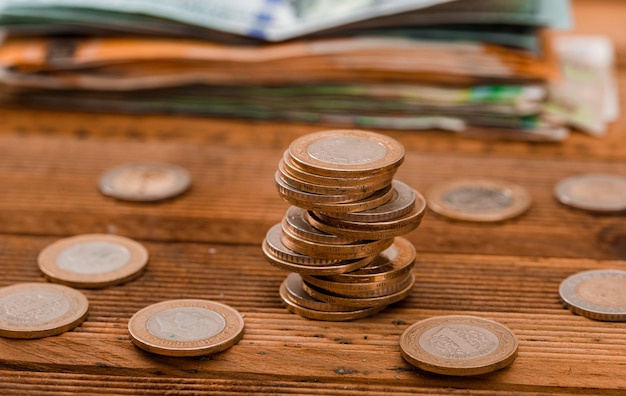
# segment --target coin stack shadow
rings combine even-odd
[[[275,181],[280,197],[292,204],[280,223],[270,228],[262,245],[264,256],[274,266],[292,272],[280,286],[280,295],[288,310],[310,319],[333,321],[345,321],[369,316],[408,296],[414,283],[412,271],[416,255],[414,246],[401,236],[417,228],[423,216],[426,204],[421,194],[393,177],[404,158],[404,149],[400,143],[386,136],[366,131],[340,130],[314,133],[295,140],[285,152],[275,175]],[[376,157],[371,151],[385,147],[384,152]],[[323,154],[325,148],[334,152],[328,155]]]

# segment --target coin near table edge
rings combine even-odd
[[[603,179],[608,180],[626,185],[626,177],[618,175],[595,173],[584,173],[561,179],[554,187],[554,194],[557,200],[563,204],[578,209],[602,213],[616,213],[626,211],[626,199],[619,205],[606,205],[582,202],[571,196],[569,190],[572,184],[583,183],[590,179]]]
[[[128,322],[128,329],[131,340],[137,347],[149,352],[161,355],[178,357],[207,355],[223,351],[236,344],[243,337],[244,327],[244,320],[241,314],[235,309],[225,304],[209,300],[197,299],[179,299],[159,302],[143,308],[135,313]],[[207,309],[222,316],[226,324],[224,329],[217,334],[207,338],[195,341],[173,341],[154,336],[147,328],[148,320],[156,314],[163,311],[183,307],[191,307]]]
[[[407,328],[400,337],[401,356],[412,365],[423,370],[439,374],[458,376],[465,376],[485,374],[504,368],[513,362],[516,358],[519,344],[516,336],[509,328],[495,321],[479,317],[464,315],[448,315],[428,318],[415,323]],[[423,349],[419,344],[419,338],[429,330],[441,327],[437,332],[446,331],[445,325],[462,325],[482,328],[498,339],[498,344],[495,349],[483,356],[472,359],[462,359],[454,357],[437,356]]]
[[[586,299],[577,292],[578,287],[586,281],[593,279],[605,279],[618,278],[626,280],[626,271],[614,269],[602,269],[600,270],[591,270],[579,272],[571,275],[562,281],[559,287],[559,294],[563,305],[571,311],[577,314],[594,320],[615,322],[620,321],[626,321],[626,306],[613,307],[596,304]]]
[[[101,193],[107,196],[126,201],[139,202],[151,202],[164,200],[176,197],[188,190],[191,185],[191,177],[186,169],[178,165],[162,162],[141,162],[137,163],[131,163],[125,164],[106,170],[101,176],[98,182],[98,186]],[[166,191],[157,194],[140,196],[115,189],[111,184],[115,177],[121,173],[138,167],[154,167],[162,169],[166,169],[174,173],[177,183],[175,187]]]
[[[429,208],[435,212],[452,219],[458,220],[480,222],[495,222],[507,220],[518,216],[526,212],[530,207],[532,203],[532,199],[528,191],[520,185],[506,181],[494,179],[478,178],[468,178],[466,179],[457,179],[437,184],[429,189],[426,194],[426,201]],[[452,208],[443,203],[442,197],[448,192],[455,188],[463,186],[476,186],[482,184],[487,185],[494,185],[511,190],[514,200],[510,208],[498,212],[486,213],[474,213]]]
[[[149,256],[145,247],[136,241],[126,237],[108,234],[83,234],[58,240],[45,247],[38,256],[38,266],[47,278],[54,282],[78,288],[102,288],[127,282],[140,276],[145,269]],[[126,248],[130,254],[129,262],[117,270],[93,275],[80,274],[62,269],[56,264],[56,257],[66,249],[87,242],[108,242],[120,245]]]
[[[34,290],[41,291],[63,295],[70,303],[68,313],[52,321],[43,324],[33,325],[28,325],[14,326],[7,326],[7,321],[0,320],[0,336],[8,338],[17,338],[26,339],[41,338],[54,335],[57,335],[70,330],[78,326],[86,319],[89,309],[89,300],[79,291],[63,285],[40,282],[33,282],[31,283],[20,283],[0,288],[0,299],[14,295]]]

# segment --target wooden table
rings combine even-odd
[[[594,321],[571,313],[559,303],[558,286],[565,277],[581,270],[607,268],[626,269],[626,224],[624,215],[596,215],[564,207],[553,198],[553,185],[564,177],[583,172],[605,172],[626,175],[626,118],[613,124],[605,138],[595,138],[576,133],[564,143],[540,144],[462,139],[449,133],[382,131],[403,143],[408,154],[396,177],[423,193],[437,182],[459,176],[484,176],[509,180],[527,187],[535,201],[531,210],[519,218],[497,224],[455,222],[428,211],[420,227],[406,236],[417,247],[416,282],[411,296],[370,318],[338,323],[307,320],[285,311],[277,291],[286,274],[266,262],[259,247],[267,230],[281,219],[288,205],[279,198],[272,179],[282,153],[294,138],[327,127],[172,116],[139,116],[0,108],[0,286],[45,280],[37,268],[36,257],[45,246],[62,237],[87,233],[111,233],[130,237],[143,243],[150,253],[149,269],[142,277],[124,285],[97,290],[83,290],[91,305],[87,320],[71,332],[36,340],[0,339],[0,394],[161,394],[240,393],[344,395],[383,394],[525,395],[566,394],[625,395],[626,387],[626,324]],[[444,314],[469,314],[496,320],[510,327],[519,339],[519,355],[512,365],[495,373],[469,378],[452,378],[425,373],[410,366],[400,356],[398,337],[409,325],[421,319]],[[170,358],[145,353],[131,344],[126,325],[132,314],[151,303],[178,298],[203,298],[224,302],[245,315],[245,335],[236,347],[206,358]],[[153,160],[177,163],[189,170],[193,178],[193,189],[177,199],[155,204],[125,203],[99,194],[96,181],[103,171],[122,163]],[[609,34],[616,42],[619,68],[618,83],[623,99],[626,94],[624,1],[575,1],[579,32]]]

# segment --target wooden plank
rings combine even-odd
[[[487,395],[497,391],[564,394],[577,388],[586,388],[606,394],[619,394],[626,386],[626,379],[617,374],[626,369],[626,342],[623,337],[626,324],[599,322],[572,314],[560,305],[557,287],[563,278],[580,270],[596,268],[623,268],[623,262],[582,259],[543,259],[502,256],[430,253],[419,255],[414,271],[417,281],[410,297],[372,317],[352,322],[339,323],[311,321],[289,313],[282,306],[276,290],[286,274],[265,262],[258,246],[245,246],[197,243],[144,242],[151,255],[148,271],[142,277],[125,285],[98,290],[83,290],[92,305],[87,321],[74,330],[58,336],[34,340],[0,339],[0,365],[5,387],[15,390],[24,385],[17,375],[21,372],[60,372],[56,385],[62,389],[64,376],[115,376],[120,392],[133,392],[134,377],[148,378],[147,383],[166,383],[171,390],[190,391],[177,378],[187,378],[200,385],[214,380],[245,389],[255,383],[278,380],[322,394],[332,394],[344,386],[349,390],[368,389],[372,394],[391,383],[398,394],[414,388],[427,394],[428,389],[461,388]],[[496,320],[509,326],[520,339],[519,356],[510,367],[497,373],[477,378],[449,378],[421,372],[403,361],[399,353],[398,337],[413,321],[441,314],[471,314]],[[174,298],[208,298],[229,304],[245,315],[246,327],[244,338],[231,349],[208,358],[168,358],[146,353],[134,347],[127,336],[127,321],[134,312],[151,303]],[[29,281],[44,281],[35,264],[38,252],[55,238],[50,237],[0,236],[3,264],[0,285]],[[91,387],[91,383],[77,380],[81,387]]]

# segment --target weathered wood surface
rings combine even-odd
[[[439,132],[386,132],[404,144],[408,154],[396,177],[424,193],[436,182],[459,176],[487,176],[509,180],[527,187],[535,200],[531,210],[519,218],[498,224],[476,224],[451,221],[429,211],[418,229],[406,236],[417,247],[416,284],[410,297],[372,317],[348,323],[315,322],[288,313],[281,304],[277,289],[286,275],[263,260],[259,244],[268,228],[280,220],[288,206],[278,198],[272,179],[282,153],[292,139],[321,128],[314,126],[161,116],[99,115],[0,108],[0,286],[29,281],[44,281],[35,261],[42,248],[61,237],[94,232],[116,233],[139,240],[151,252],[149,268],[142,277],[125,285],[84,292],[91,302],[89,318],[79,327],[62,335],[36,340],[0,339],[0,394],[156,394],[298,394],[340,395],[387,394],[517,395],[574,394],[621,395],[626,394],[626,324],[598,322],[571,314],[559,302],[558,285],[566,276],[582,270],[600,268],[626,268],[626,224],[624,215],[595,215],[561,206],[553,197],[552,188],[559,179],[580,172],[597,171],[626,175],[626,117],[613,124],[607,136],[599,139],[577,134],[561,145],[471,140]],[[401,360],[397,338],[412,322],[435,315],[459,313],[472,314],[503,322],[514,331],[520,340],[519,355],[511,366],[498,372],[473,378],[451,378],[423,373]],[[169,358],[148,354],[131,345],[126,326],[131,314],[151,303],[174,298],[207,298],[229,304],[245,315],[246,331],[238,345],[208,358]],[[96,184],[101,172],[117,164],[141,160],[171,161],[187,168],[193,176],[193,188],[180,198],[157,204],[129,204],[99,195]],[[624,15],[626,2],[575,1],[581,32],[609,32],[617,43],[619,64],[623,66],[626,37],[618,15]],[[618,81],[622,97],[626,91],[626,74],[621,68]]]

